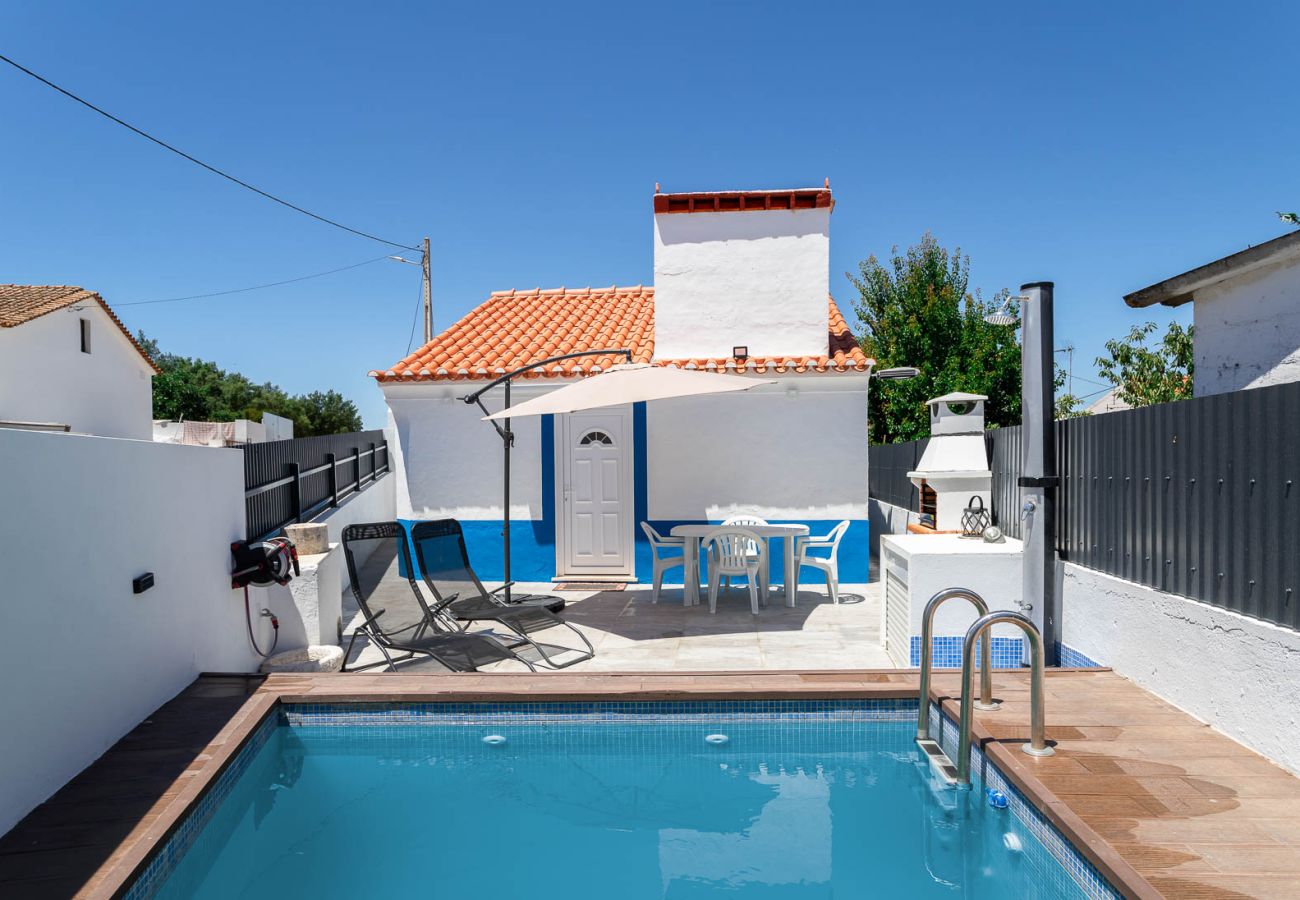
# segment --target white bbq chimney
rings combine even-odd
[[[908,477],[924,495],[927,487],[935,492],[935,528],[939,531],[960,531],[963,511],[977,495],[986,509],[990,508],[991,478],[984,433],[984,402],[987,396],[957,392],[929,400],[931,437],[915,471],[909,472]]]

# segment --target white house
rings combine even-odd
[[[853,522],[839,553],[841,581],[868,580],[867,389],[873,362],[862,353],[829,292],[829,225],[833,203],[829,188],[655,195],[653,220],[654,286],[498,291],[424,347],[386,368],[371,372],[388,400],[400,517],[461,519],[475,564],[487,578],[501,576],[502,443],[491,425],[459,398],[501,374],[554,355],[599,348],[631,350],[633,361],[670,364],[703,371],[731,372],[773,382],[743,393],[695,397],[513,421],[515,443],[512,455],[512,575],[517,579],[650,580],[649,550],[638,523],[648,521],[662,532],[679,523],[719,522],[733,513],[753,513],[773,521],[804,522],[817,534],[845,518]],[[620,362],[613,356],[572,360],[545,367],[513,382],[514,404]],[[595,512],[608,524],[603,529],[582,528]],[[499,388],[487,398],[490,410],[504,408]]]
[[[1142,308],[1157,304],[1173,306],[1194,302],[1194,394],[1203,396],[1300,380],[1300,231],[1294,231],[1124,296],[1128,306]]]
[[[153,438],[154,442],[200,446],[225,447],[292,439],[294,430],[293,420],[263,411],[260,422],[243,419],[223,422],[159,419],[153,421]]]
[[[41,425],[101,436],[152,440],[152,376],[159,371],[101,297],[94,292],[71,286],[0,285],[0,423],[27,425]]]

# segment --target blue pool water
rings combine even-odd
[[[693,898],[725,894],[737,898],[1066,898],[1086,895],[1011,810],[992,807],[979,783],[970,792],[936,787],[913,742],[914,714],[903,710],[867,718],[849,713],[796,721],[778,717],[714,715],[528,718],[405,719],[402,724],[272,725],[188,846],[170,846],[148,892],[162,898],[408,897],[469,898]]]

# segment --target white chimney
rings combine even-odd
[[[790,190],[669,194],[654,195],[655,358],[731,358],[734,348],[745,347],[749,356],[815,356],[828,354],[829,224],[833,204],[828,182],[825,188]]]

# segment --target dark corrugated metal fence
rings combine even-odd
[[[1056,422],[1055,433],[1059,471],[1057,549],[1063,559],[1124,579],[1300,630],[1300,383],[1292,383]],[[993,478],[992,503],[996,522],[1009,536],[1021,536],[1018,488],[1021,428],[988,431]],[[916,509],[915,496],[901,494],[886,471],[879,481],[872,470],[870,480],[873,498]],[[919,453],[913,444],[871,447],[870,465]]]
[[[389,469],[387,446],[382,429],[363,432],[310,437],[244,445],[246,532],[250,539],[261,539],[275,534],[287,524],[303,521],[328,506],[335,506],[351,493],[364,489]]]
[[[929,438],[905,443],[874,445],[869,448],[868,469],[869,493],[872,498],[894,505],[914,510],[918,508],[917,490],[906,475],[910,471],[914,471],[928,442]]]

